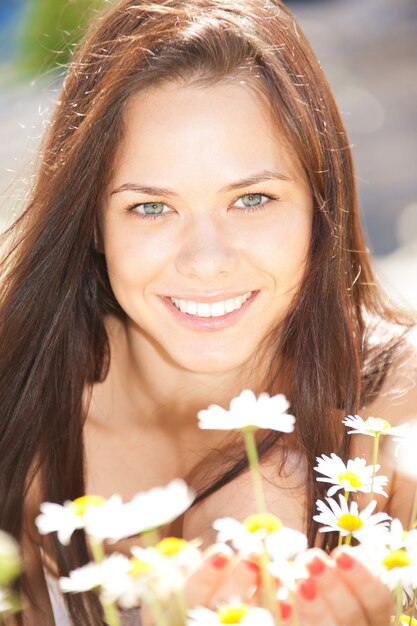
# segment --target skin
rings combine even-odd
[[[210,450],[225,443],[225,433],[197,430],[195,413],[212,402],[228,407],[231,397],[246,388],[260,343],[283,320],[300,287],[307,265],[312,223],[312,198],[304,176],[285,146],[258,95],[245,84],[237,81],[207,87],[169,84],[146,91],[133,98],[125,110],[125,137],[119,149],[115,171],[104,198],[97,249],[105,255],[114,294],[126,314],[126,323],[109,318],[108,326],[111,348],[111,368],[105,381],[94,386],[85,432],[87,464],[87,492],[108,496],[116,492],[128,499],[137,492],[193,473],[200,462],[210,471]],[[299,587],[293,600],[302,626],[388,626],[391,607],[390,594],[354,556],[350,572],[342,568],[337,558],[314,549],[309,560],[320,559],[323,565],[320,575],[311,567],[310,600]],[[192,574],[186,588],[187,604],[212,606],[231,594],[250,599],[259,577],[254,568],[236,557],[225,547],[210,547],[200,568]],[[215,539],[209,527],[215,518],[229,514],[241,520],[256,509],[249,477],[245,473],[185,514],[180,526],[164,530],[190,539],[200,535],[206,546]],[[172,296],[199,301],[206,296],[222,301],[231,291],[241,293],[257,290],[258,295],[245,314],[227,328],[212,332],[185,327],[162,302],[160,296]],[[305,530],[304,467],[299,456],[289,457],[290,471],[283,479],[276,474],[282,451],[278,448],[263,466],[268,507],[290,527]],[[279,173],[279,177],[225,191],[224,187],[267,170]],[[249,195],[269,194],[275,198],[251,213],[243,211]],[[173,189],[171,196],[134,190],[132,184]],[[396,494],[397,515],[407,517],[410,498]],[[370,442],[358,440],[357,453],[371,456]],[[143,212],[152,205],[163,212],[154,219],[144,219]],[[404,410],[396,409],[401,422],[414,401],[407,396]],[[212,566],[215,551],[225,554],[223,567]],[[387,409],[385,400],[374,414],[383,417]],[[144,615],[145,625],[153,621]]]

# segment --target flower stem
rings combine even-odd
[[[180,616],[180,623],[182,624],[186,624],[187,618],[187,608],[184,591],[182,590],[180,591],[179,591],[177,595],[178,605]]]
[[[372,501],[374,498],[374,482],[376,471],[377,457],[378,459],[379,437],[380,437],[379,433],[376,433],[375,436],[373,452],[373,466],[371,484],[371,489],[370,500]]]
[[[345,539],[345,545],[349,545],[351,544],[352,534],[348,534]]]
[[[410,612],[410,625],[412,625],[414,617],[416,600],[416,591],[414,588],[412,602]]]
[[[396,608],[394,626],[400,626],[400,620],[402,612],[402,588],[400,584],[398,584],[395,590],[396,606]]]
[[[159,542],[160,538],[158,530],[155,528],[144,532],[141,534],[141,538],[145,547],[152,547],[156,546]]]
[[[100,599],[103,608],[105,621],[110,626],[121,626],[118,609],[114,603],[105,603]],[[93,557],[93,560],[98,564],[102,563],[105,558],[105,553],[103,541],[99,541],[89,536],[89,543]]]
[[[269,571],[268,566],[270,560],[264,541],[263,543],[263,548],[261,558],[261,571],[262,597],[264,607],[269,610],[274,619],[274,624],[277,626],[281,625],[281,620],[275,591],[272,577]]]
[[[112,603],[110,604],[103,604],[104,614],[105,620],[108,626],[122,626],[119,618],[119,614],[116,606]]]
[[[103,543],[90,538],[89,545],[90,543],[91,551],[93,556],[94,562],[99,563],[100,563],[104,560],[105,556],[105,552]]]
[[[417,520],[417,486],[414,493],[414,497],[411,515],[410,517],[409,528],[412,529],[416,526]]]
[[[146,601],[148,607],[151,615],[154,621],[155,626],[168,626],[167,617],[159,602],[154,600],[154,599],[149,597]]]
[[[262,482],[262,477],[260,471],[259,460],[256,442],[253,429],[244,429],[243,433],[246,451],[248,459],[254,488],[256,504],[258,513],[264,513],[267,511]]]

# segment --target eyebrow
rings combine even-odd
[[[269,180],[291,181],[291,178],[281,173],[268,170],[265,170],[261,172],[239,180],[235,182],[225,186],[219,190],[219,193],[223,193],[228,192]],[[112,191],[110,195],[111,195],[125,191],[133,191],[149,195],[155,195],[169,197],[178,197],[178,194],[174,190],[167,188],[163,188],[136,183],[124,183],[124,184]]]

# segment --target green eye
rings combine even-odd
[[[144,207],[143,208],[142,214],[143,213],[147,215],[157,215],[162,214],[164,210],[165,204],[160,202],[156,202],[152,203],[144,203],[138,206]]]
[[[235,203],[235,207],[239,209],[244,212],[252,212],[259,211],[265,208],[270,200],[276,200],[277,198],[269,194],[261,193],[249,193],[243,195],[239,197]]]
[[[241,197],[242,202],[245,207],[252,207],[262,203],[263,194],[247,194]]]

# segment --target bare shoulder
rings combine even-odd
[[[400,347],[393,352],[393,356],[387,360],[386,372],[383,383],[376,397],[365,407],[363,412],[366,417],[371,415],[385,419],[393,425],[397,425],[413,419],[417,418],[417,325],[408,329],[401,341]],[[384,335],[385,327],[376,332],[373,341],[376,343],[385,339]]]
[[[411,425],[417,425],[417,327],[413,327],[407,331],[399,349],[389,364],[383,384],[377,396],[360,414],[365,418],[371,416],[384,419],[392,426],[397,426],[407,423]],[[389,497],[385,507],[387,511],[391,516],[400,518],[403,524],[407,526],[409,522],[416,485],[413,479],[403,474],[398,471],[398,444],[390,437],[382,437],[378,460],[381,465],[381,473],[387,475],[389,479]],[[355,443],[355,449],[359,452],[360,447],[369,459],[373,440],[367,436],[367,441],[360,442],[358,437]]]

